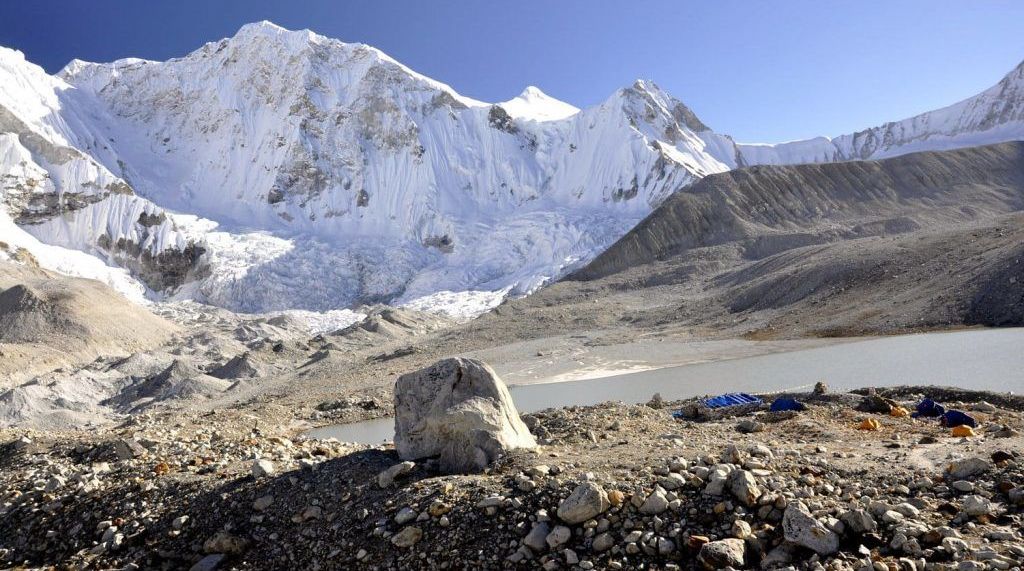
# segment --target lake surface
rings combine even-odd
[[[667,400],[730,392],[766,392],[808,388],[818,381],[825,381],[831,390],[842,391],[871,386],[920,385],[938,385],[1004,392],[1024,392],[1024,328],[918,334],[880,338],[811,349],[631,373],[594,379],[514,386],[509,389],[520,412],[531,412],[552,407],[593,404],[613,400],[635,403],[647,402],[655,392]],[[344,442],[379,443],[393,439],[394,422],[391,417],[369,421],[324,427],[310,431],[310,436],[323,439],[334,438]]]

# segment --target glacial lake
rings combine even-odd
[[[872,386],[933,385],[1016,393],[1024,392],[1024,328],[1011,328],[907,335],[878,338],[804,350],[650,370],[592,379],[511,386],[510,391],[519,412],[531,412],[552,407],[595,404],[607,401],[647,402],[655,392],[668,400],[731,392],[757,393],[810,388],[816,381],[825,381],[833,392]],[[328,426],[309,431],[314,438],[374,444],[392,440],[395,422],[390,417],[362,422]]]

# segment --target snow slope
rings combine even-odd
[[[499,302],[504,295],[523,295],[592,259],[671,195],[701,177],[746,165],[848,160],[1022,138],[1022,67],[979,96],[942,110],[831,140],[824,138],[774,145],[742,145],[709,129],[689,108],[647,80],[618,90],[600,105],[580,110],[531,87],[507,102],[491,104],[463,97],[450,87],[412,71],[376,49],[262,22],[243,26],[237,34],[166,62],[126,59],[104,64],[74,61],[52,77],[13,51],[0,48],[0,134],[0,169],[9,216],[40,241],[95,254],[110,265],[128,268],[162,297],[198,300],[249,313],[293,309],[322,311],[381,301],[446,311],[461,318]],[[63,161],[49,160],[40,140],[59,150]]]
[[[103,281],[120,283],[119,289],[126,292],[119,266],[128,267],[150,284],[160,284],[157,256],[185,250],[191,241],[175,227],[173,221],[161,208],[135,195],[129,185],[87,154],[97,143],[74,98],[77,93],[61,80],[48,75],[40,68],[25,61],[21,52],[0,48],[0,217],[3,221],[1,239],[31,252],[44,266],[58,268],[71,275],[103,276]],[[93,254],[112,266],[109,272],[97,270],[95,262],[74,254],[41,247],[43,243]],[[80,270],[74,270],[72,261],[83,264]],[[136,294],[135,284],[127,289]]]

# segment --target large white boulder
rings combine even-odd
[[[399,455],[404,461],[439,456],[441,470],[451,473],[480,471],[505,452],[513,449],[536,447],[536,441],[520,418],[506,386],[492,369],[481,361],[452,357],[398,378],[395,389],[395,445]]]

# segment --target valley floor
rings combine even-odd
[[[760,413],[706,420],[675,420],[671,413],[688,403],[607,404],[540,411],[524,418],[542,445],[537,451],[516,453],[481,475],[445,476],[428,460],[383,487],[378,474],[399,462],[392,448],[304,439],[296,430],[275,426],[238,410],[140,415],[109,431],[22,435],[22,431],[2,431],[0,455],[0,560],[11,566],[140,569],[640,569],[695,569],[703,562],[719,567],[936,570],[1020,568],[1024,560],[1020,529],[1024,501],[1023,440],[1017,429],[1024,424],[1024,402],[1020,397],[917,386],[879,393],[909,407],[926,395],[973,414],[979,421],[977,437],[953,437],[933,419],[900,418],[861,410],[880,399],[851,394],[797,395],[810,406],[802,413]],[[555,515],[562,501],[579,485],[600,486],[612,502],[586,522],[568,523]],[[857,430],[864,419],[878,420],[880,431]]]

